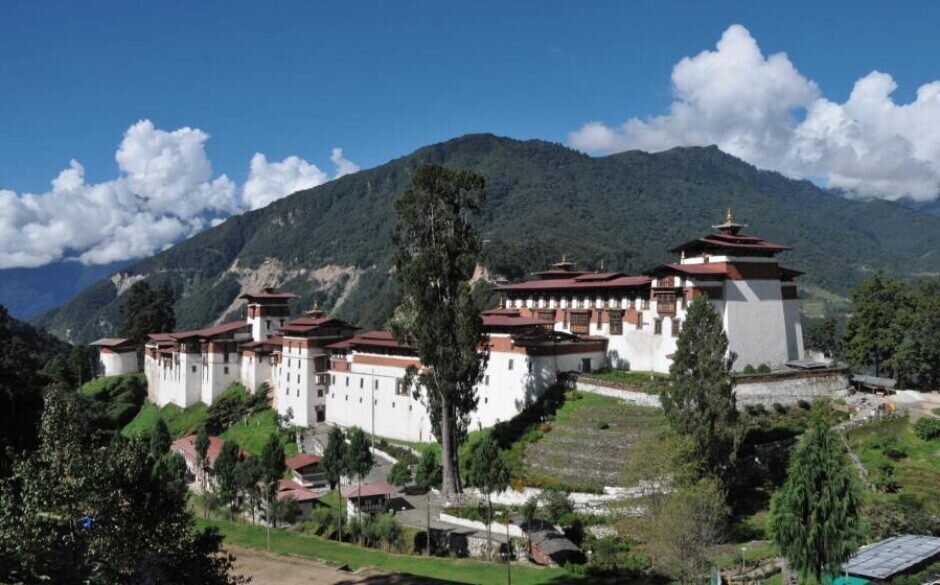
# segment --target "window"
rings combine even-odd
[[[271,322],[270,320],[266,320],[266,328],[269,329],[271,328]]]
[[[229,367],[225,366],[223,369],[224,374],[227,375],[229,374]]]
[[[623,332],[623,312],[611,310],[612,311],[608,311],[609,329],[609,335],[621,335]]]
[[[654,334],[657,335],[661,335],[662,333],[662,319],[655,319],[654,322]]]
[[[537,317],[542,320],[549,321],[554,321],[554,310],[538,310],[537,313]]]
[[[484,397],[484,404],[488,404],[488,397]]]
[[[644,310],[648,310],[650,307],[650,302],[649,298],[645,298],[641,299],[641,309]]]
[[[299,387],[296,391],[296,396],[299,397],[300,395],[300,391]]]
[[[659,314],[672,315],[676,313],[676,295],[672,292],[667,293],[659,293],[657,296],[657,309]]]
[[[680,331],[680,322],[678,319],[674,319],[673,318],[671,327],[672,331],[672,335],[673,337],[677,337],[679,335]]]
[[[574,334],[587,335],[589,331],[590,316],[589,312],[573,312],[571,316],[570,332]]]
[[[594,312],[596,312],[596,326],[599,330],[600,329],[602,325],[602,311],[599,310]],[[598,305],[598,306],[602,306],[602,303]]]
[[[393,408],[395,408],[395,403],[396,402],[392,401],[391,406]]]
[[[643,313],[638,311],[637,315],[636,328],[638,330],[642,330],[643,328]]]
[[[360,378],[360,389],[364,388],[364,378]]]
[[[323,397],[324,393],[322,389],[321,389],[317,391],[317,396],[319,397]]]
[[[407,388],[404,383],[404,380],[400,378],[397,378],[395,383],[396,385],[396,395],[407,395]]]
[[[363,400],[361,396],[359,399],[359,403],[362,403]]]
[[[590,358],[582,358],[581,363],[581,371],[585,373],[589,373],[592,371],[591,360]]]
[[[514,360],[513,359],[509,359],[508,362],[508,370],[513,370],[514,362]]]
[[[484,378],[484,385],[489,386],[490,378],[490,376],[489,375],[485,375]]]
[[[195,365],[194,364],[191,368],[192,373],[195,373],[197,370]]]
[[[530,374],[533,372],[534,363],[530,360],[527,360],[527,369]]]
[[[350,379],[349,376],[346,376],[345,380],[345,384],[348,388],[349,385],[349,383]]]
[[[331,375],[330,380],[331,378],[331,384],[335,384],[335,375]]]
[[[373,389],[376,389],[376,391],[379,387],[379,382],[378,380],[374,380],[373,383]]]

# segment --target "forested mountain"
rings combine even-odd
[[[732,207],[736,218],[750,225],[749,232],[795,247],[783,257],[786,264],[807,272],[802,280],[806,290],[827,291],[842,296],[865,275],[876,269],[901,274],[940,273],[940,218],[883,201],[849,201],[822,190],[807,181],[793,181],[773,172],[761,171],[713,147],[676,149],[656,154],[632,151],[595,159],[555,143],[522,141],[487,135],[470,135],[420,149],[410,155],[282,199],[263,209],[237,216],[153,257],[126,267],[118,277],[98,281],[65,305],[38,318],[36,323],[67,339],[84,342],[115,331],[121,294],[139,278],[171,286],[177,295],[177,322],[180,327],[198,326],[241,313],[235,300],[241,292],[272,284],[301,294],[296,310],[316,299],[336,314],[368,327],[383,323],[395,303],[395,292],[389,278],[392,251],[388,235],[395,221],[393,203],[420,164],[430,162],[477,170],[487,178],[488,201],[480,225],[487,239],[485,265],[491,275],[519,278],[528,272],[545,268],[564,252],[582,267],[637,272],[671,259],[669,248],[705,233]]]
[[[101,278],[111,275],[130,262],[124,261],[100,265],[85,265],[72,261],[61,261],[34,268],[20,268],[0,269],[0,304],[5,305],[10,314],[19,319],[30,319],[40,314],[63,304],[83,289]]]

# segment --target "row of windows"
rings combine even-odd
[[[525,299],[519,298],[506,300],[506,308],[562,309],[577,308],[588,309],[592,308],[601,309],[607,308],[614,309],[624,309],[637,307],[641,309],[649,309],[650,303],[650,298],[624,298],[619,300],[611,298],[606,301],[602,299],[578,298],[565,297],[559,300],[554,298],[547,299],[541,298],[537,300],[530,298]]]
[[[391,400],[391,407],[394,408],[396,407],[396,402]],[[413,410],[413,404],[408,404],[408,410],[411,411]],[[335,393],[331,393],[330,398],[335,400]],[[348,394],[344,396],[345,401],[349,401],[349,396]],[[378,405],[378,399],[375,399],[373,402],[374,405]],[[359,401],[360,405],[363,401],[363,398],[359,396]]]

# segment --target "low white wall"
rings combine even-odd
[[[487,530],[487,523],[462,518],[441,512],[439,519],[443,522],[473,529],[482,532]],[[492,533],[504,535],[506,532],[506,525],[498,522],[493,522],[489,525]],[[509,524],[509,536],[520,538],[524,537],[524,533],[520,527],[514,524]]]
[[[627,403],[642,406],[657,408],[661,408],[661,402],[659,396],[637,391],[628,390],[600,385],[594,383],[584,382],[579,378],[576,385],[577,390],[615,398],[619,399]]]

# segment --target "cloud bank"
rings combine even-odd
[[[830,186],[842,189],[852,196],[897,199],[907,197],[920,201],[934,200],[940,193],[940,80],[921,86],[913,103],[897,104],[891,96],[898,86],[889,74],[874,71],[856,81],[848,99],[843,104],[825,98],[816,83],[802,75],[784,53],[765,56],[747,29],[735,24],[725,31],[714,50],[683,58],[672,70],[674,100],[665,114],[644,119],[633,117],[615,128],[600,122],[591,122],[569,134],[569,145],[589,153],[609,153],[632,149],[658,151],[677,146],[702,146],[715,144],[727,152],[763,168],[776,170],[793,177],[823,177]]]
[[[156,128],[150,120],[142,120],[128,128],[115,156],[121,174],[115,179],[95,184],[85,183],[83,166],[74,159],[52,182],[52,190],[37,194],[20,194],[0,189],[0,268],[34,267],[62,260],[77,260],[86,264],[101,264],[151,255],[224,220],[228,216],[264,206],[297,190],[316,186],[343,175],[358,171],[359,167],[343,157],[342,149],[333,149],[331,159],[337,170],[332,176],[299,157],[291,156],[279,162],[268,162],[264,154],[256,153],[250,163],[249,177],[241,190],[225,174],[214,178],[212,166],[204,148],[209,135],[200,130],[186,127],[169,132]]]

